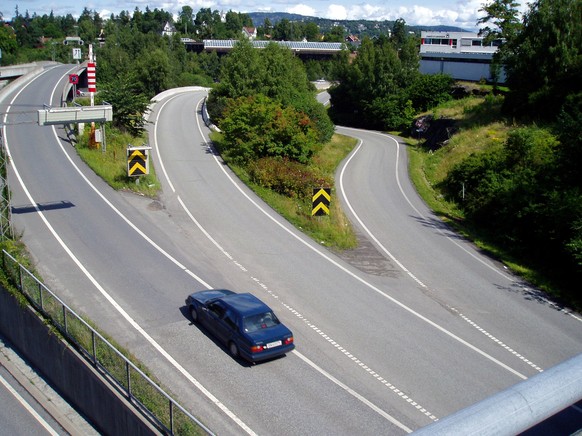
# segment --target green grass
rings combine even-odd
[[[291,198],[277,193],[252,182],[245,168],[229,162],[228,156],[223,156],[229,166],[242,181],[277,212],[297,228],[320,244],[336,250],[344,250],[353,248],[357,246],[357,239],[351,224],[341,209],[334,186],[332,190],[329,215],[323,216],[312,216],[312,198]],[[346,136],[335,134],[330,142],[326,143],[322,148],[313,158],[309,166],[333,181],[335,170],[343,159],[347,156],[356,144],[356,140]],[[211,137],[220,150],[221,134],[212,132]]]
[[[474,242],[479,249],[501,262],[513,272],[538,288],[556,297],[564,298],[558,284],[554,282],[540,271],[540,268],[530,264],[527,259],[515,257],[505,248],[496,244],[493,237],[466,220],[462,210],[456,204],[446,201],[439,189],[439,185],[445,178],[450,170],[466,156],[503,145],[511,129],[516,128],[502,117],[501,112],[502,97],[470,97],[460,100],[451,101],[434,109],[430,112],[436,118],[441,117],[456,119],[459,129],[447,145],[433,152],[423,149],[416,139],[406,138],[408,145],[410,177],[416,189],[430,208],[461,235]],[[575,307],[579,307],[579,302],[569,301]]]
[[[100,144],[92,147],[89,142],[90,134],[90,126],[86,125],[84,131],[79,134],[76,146],[79,155],[95,173],[116,190],[125,190],[149,197],[155,198],[160,188],[159,182],[156,176],[154,167],[150,161],[149,168],[149,174],[138,177],[132,177],[128,176],[127,159],[127,148],[129,144],[133,147],[147,145],[147,137],[136,138],[106,126],[105,141],[105,151]]]

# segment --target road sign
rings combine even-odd
[[[67,45],[74,44],[83,45],[84,43],[84,42],[81,38],[77,36],[78,37],[66,37],[62,44]]]
[[[69,83],[74,84],[76,84],[75,85],[79,83],[79,76],[76,74],[70,74],[69,77]]]
[[[127,162],[128,172],[128,176],[132,177],[136,177],[149,174],[149,151],[152,148],[148,146],[137,147],[133,147],[129,146],[127,149],[127,155],[128,157]]]
[[[81,58],[81,49],[79,48],[74,48],[72,49],[73,59],[77,60],[80,60]]]
[[[103,122],[112,121],[112,105],[90,106],[75,107],[60,107],[38,110],[38,123],[40,126],[49,125],[59,125],[84,122]]]
[[[314,188],[313,192],[312,203],[313,203],[312,210],[312,216],[327,215],[330,213],[329,208],[331,197],[331,188]]]

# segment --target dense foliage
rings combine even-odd
[[[208,101],[210,114],[224,132],[224,151],[237,160],[239,164],[246,164],[255,158],[270,157],[286,158],[305,164],[322,143],[328,142],[333,134],[334,127],[325,110],[314,98],[314,90],[307,77],[304,65],[293,54],[290,50],[275,43],[268,44],[264,50],[255,50],[250,42],[243,39],[238,42],[225,60],[219,82],[211,92]]]
[[[291,197],[302,195],[308,185],[322,182],[318,173],[306,172],[304,165],[332,135],[335,128],[323,106],[316,103],[310,81],[321,77],[334,78],[337,84],[332,90],[332,119],[338,123],[382,130],[407,129],[418,112],[426,111],[449,99],[452,80],[447,76],[426,76],[419,74],[418,38],[402,20],[363,26],[385,29],[390,23],[390,37],[385,30],[364,39],[356,52],[344,51],[334,62],[301,62],[290,51],[273,44],[258,52],[243,40],[228,56],[186,52],[180,37],[226,39],[239,37],[241,27],[254,25],[249,15],[229,11],[224,15],[205,7],[196,12],[185,5],[176,20],[162,9],[125,11],[106,20],[86,8],[79,18],[22,14],[16,9],[13,19],[2,21],[0,40],[3,65],[42,60],[72,63],[70,46],[61,44],[66,36],[78,36],[94,48],[98,65],[98,97],[113,104],[117,127],[137,135],[143,128],[143,112],[148,101],[159,92],[176,86],[197,85],[213,87],[209,100],[211,114],[224,130],[223,152],[245,166],[252,180]],[[582,0],[536,0],[522,18],[518,13],[518,3],[513,0],[492,0],[483,5],[483,34],[488,38],[501,38],[505,41],[496,57],[496,67],[504,66],[508,81],[504,109],[509,124],[518,126],[505,143],[494,142],[482,152],[466,157],[447,175],[440,189],[464,209],[466,220],[488,231],[500,245],[549,275],[576,296],[582,275],[582,132]],[[338,22],[323,30],[318,21],[300,21],[289,18],[272,23],[266,17],[258,27],[259,35],[273,38],[341,41],[356,28]],[[165,23],[175,24],[178,33],[173,36],[161,36]]]
[[[582,275],[582,135],[582,88],[579,80],[582,75],[582,0],[539,0],[532,4],[519,26],[515,22],[515,3],[504,0],[496,0],[497,5],[488,9],[490,15],[482,22],[496,22],[506,41],[499,56],[506,66],[510,90],[505,100],[504,109],[509,118],[524,125],[512,132],[504,145],[493,146],[482,153],[469,156],[452,170],[443,184],[443,188],[450,198],[462,205],[469,220],[488,231],[492,238],[515,255],[530,262],[533,267],[543,272],[569,294],[568,299],[581,300],[579,285]],[[535,126],[527,122],[532,120],[536,121]]]
[[[418,43],[417,38],[406,33],[403,20],[396,20],[391,38],[381,37],[373,41],[366,37],[357,51],[357,56],[352,61],[346,52],[339,62],[336,71],[338,85],[330,90],[332,101],[331,116],[338,123],[383,130],[402,130],[410,125],[416,113],[423,111],[451,98],[450,90],[453,80],[448,76],[439,75],[429,76],[421,75],[418,70],[419,64]]]
[[[246,164],[254,160],[265,157],[277,157],[289,159],[301,163],[306,163],[318,148],[317,135],[312,122],[305,113],[299,112],[291,106],[283,107],[280,102],[271,99],[260,93],[255,96],[241,97],[234,99],[229,99],[220,127],[224,133],[224,139],[222,151],[240,164]]]

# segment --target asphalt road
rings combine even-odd
[[[53,435],[64,434],[64,430],[44,410],[18,383],[3,366],[0,365],[0,399],[2,406],[0,409],[0,420],[2,427],[0,434],[5,435],[40,435],[51,434]]]
[[[38,369],[33,368],[12,349],[11,344],[6,342],[4,338],[0,336],[0,405],[0,435],[43,435],[47,434],[56,435],[85,435],[90,436],[98,434],[58,393],[54,391],[38,373]]]
[[[363,240],[360,249],[339,255],[302,235],[257,198],[232,175],[211,147],[199,111],[205,90],[192,89],[160,95],[150,117],[150,139],[155,169],[164,189],[157,200],[113,191],[81,163],[61,128],[11,124],[4,132],[11,159],[9,181],[12,189],[13,220],[47,285],[143,361],[180,402],[219,434],[402,434],[417,429],[582,352],[582,318],[554,306],[443,226],[420,201],[407,179],[405,147],[387,135],[338,128],[339,132],[361,138],[362,143],[337,171],[337,194]],[[185,315],[183,304],[188,292],[209,287],[224,287],[239,291],[250,291],[267,302],[294,332],[297,349],[286,357],[252,367],[235,360]],[[40,109],[43,103],[54,102],[66,78],[67,65],[48,71],[3,102],[3,112]]]

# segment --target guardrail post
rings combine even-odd
[[[64,332],[68,335],[67,317],[67,313],[66,306],[63,305],[62,307],[63,313],[63,322]]]
[[[95,334],[95,330],[91,330],[92,344],[92,351],[93,363],[96,367],[97,365],[96,346]]]
[[[24,289],[22,275],[22,267],[19,263],[18,268],[18,282],[19,290],[24,293]]]
[[[169,403],[169,414],[170,426],[170,430],[171,434],[174,434],[174,430],[173,407],[173,402],[170,398]]]
[[[130,367],[128,361],[125,361],[126,371],[127,385],[127,389],[128,397],[130,400],[131,401],[132,400],[131,385],[131,378]]]

